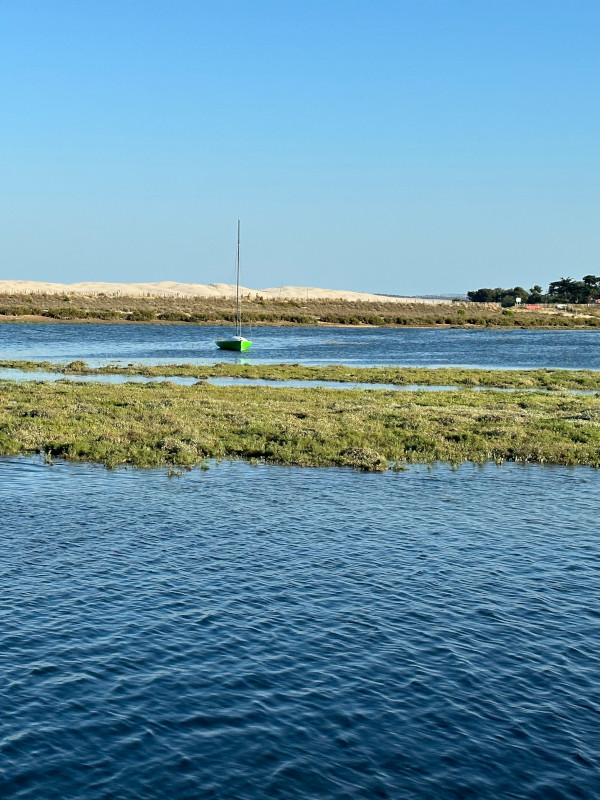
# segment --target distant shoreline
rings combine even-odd
[[[268,299],[257,297],[244,301],[242,312],[244,328],[271,326],[372,328],[379,327],[406,328],[477,328],[600,329],[600,307],[576,306],[560,309],[550,306],[528,308],[524,306],[508,309],[493,303],[454,302],[434,305],[418,302],[390,302],[388,298],[366,301],[327,298],[315,299]],[[232,299],[205,297],[167,297],[46,294],[33,295],[28,293],[0,294],[0,321],[8,324],[61,322],[111,324],[143,324],[216,325],[231,326],[236,321]]]
[[[428,330],[456,329],[471,330],[509,329],[554,331],[559,330],[567,330],[591,331],[600,329],[600,325],[578,324],[544,324],[526,325],[513,323],[500,325],[480,324],[464,322],[442,323],[433,324],[416,322],[409,324],[384,323],[380,324],[359,323],[355,324],[318,321],[306,323],[301,323],[282,320],[278,321],[253,321],[246,326],[250,328],[281,327],[311,327],[330,328],[367,329]],[[171,326],[222,327],[230,326],[232,322],[224,320],[187,322],[182,320],[137,320],[125,319],[109,320],[93,317],[82,319],[60,319],[43,316],[12,316],[0,315],[0,324],[42,324],[115,325]]]
[[[120,325],[170,326],[225,327],[231,325],[230,321],[188,322],[180,320],[173,321],[163,320],[130,320],[126,319],[116,320],[107,320],[98,318],[76,319],[57,319],[41,316],[27,316],[10,317],[0,316],[0,324],[85,324]],[[383,328],[413,329],[427,327],[434,328],[471,327],[475,328],[479,326],[433,325],[429,326],[419,325],[406,325],[390,324],[376,325],[365,323],[354,324],[344,323],[317,322],[311,323],[297,323],[283,320],[270,322],[253,322],[248,327],[308,327],[372,329]]]

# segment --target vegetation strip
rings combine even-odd
[[[81,360],[67,364],[45,361],[29,361],[5,360],[0,362],[0,369],[17,369],[30,372],[64,373],[70,375],[113,375],[159,377],[192,377],[200,380],[209,378],[226,377],[281,381],[296,380],[405,385],[477,387],[511,389],[575,390],[600,391],[600,372],[585,370],[538,369],[532,370],[489,370],[483,369],[404,367],[351,367],[342,365],[312,366],[297,364],[274,364],[270,365],[221,363],[210,365],[178,364],[148,366],[144,365],[110,365],[102,367],[91,367]]]
[[[413,327],[560,328],[600,328],[600,307],[577,304],[562,305],[563,295],[549,295],[547,304],[520,305],[514,308],[502,308],[500,302],[513,306],[518,298],[531,296],[518,286],[513,290],[478,290],[473,296],[494,302],[446,302],[442,303],[394,302],[382,295],[381,302],[309,298],[300,300],[252,298],[244,298],[244,326],[279,325],[310,326],[329,325]],[[1,294],[0,299],[0,321],[9,322],[83,322],[217,325],[232,324],[234,320],[233,301],[225,298],[175,297],[136,297],[99,295]],[[556,308],[556,300],[561,300],[561,309]],[[538,295],[532,290],[531,297],[535,299]]]
[[[156,383],[145,384],[21,383],[3,380],[0,384],[0,455],[46,453],[49,461],[54,457],[103,463],[109,467],[128,465],[140,467],[192,467],[213,458],[260,460],[279,464],[305,466],[340,466],[375,471],[411,463],[510,461],[600,466],[600,397],[552,394],[455,391],[437,394],[423,392],[305,389],[275,389],[268,387],[218,387],[200,383],[190,387]]]

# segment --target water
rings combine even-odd
[[[82,359],[93,365],[101,365],[114,361],[154,364],[179,362],[208,363],[231,360],[252,363],[294,363],[313,364],[344,363],[351,366],[387,365],[416,366],[462,366],[496,368],[529,368],[542,367],[600,369],[600,331],[478,330],[447,329],[333,328],[259,327],[252,332],[253,349],[244,355],[218,350],[213,341],[230,329],[220,327],[169,325],[59,324],[28,324],[0,324],[0,358],[63,361]]]
[[[408,473],[372,475],[340,470],[302,470],[234,463],[169,479],[162,471],[109,471],[89,465],[45,465],[29,459],[0,459],[0,796],[14,800],[196,798],[424,798],[594,798],[600,788],[600,540],[597,521],[600,475],[593,470],[523,466],[411,469]]]
[[[165,382],[171,382],[181,385],[193,385],[199,382],[197,378],[184,376],[178,377],[166,377],[110,374],[88,375],[76,375],[65,373],[38,371],[29,371],[10,368],[0,370],[0,380],[15,380],[21,382],[50,381],[69,380],[77,382],[84,382],[122,384],[131,382],[136,383]]]
[[[318,388],[347,390],[352,389],[398,391],[409,391],[444,392],[465,389],[472,391],[490,391],[489,387],[478,386],[470,387],[461,387],[449,385],[431,385],[409,384],[403,385],[376,383],[332,381],[320,380],[276,380],[221,377],[210,377],[203,379],[185,376],[145,376],[112,374],[80,375],[58,372],[28,371],[14,368],[0,369],[0,380],[14,380],[19,382],[54,381],[65,380],[88,383],[109,383],[113,384],[167,382],[188,386],[203,382],[218,386],[247,386],[281,388]],[[494,391],[511,392],[560,393],[588,396],[593,396],[599,393],[593,390],[575,390],[571,389],[553,390],[526,388],[522,389],[506,388],[494,388]]]
[[[209,377],[200,381],[219,386],[260,386],[290,388],[317,388],[383,390],[428,391],[449,391],[458,388],[453,386],[445,386],[397,385],[393,384],[308,380],[275,380],[222,377]],[[0,369],[0,380],[34,381],[48,381],[69,380],[79,382],[87,382],[121,384],[129,382],[139,383],[162,382],[171,382],[181,385],[193,385],[199,382],[198,378],[184,376],[179,377],[123,375],[115,374],[80,375],[58,372],[29,371],[12,368]],[[587,395],[595,392],[586,392]]]

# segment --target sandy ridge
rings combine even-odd
[[[167,281],[144,283],[81,282],[68,284],[19,280],[0,280],[0,294],[10,294],[19,293],[34,294],[41,293],[91,296],[101,294],[112,296],[142,296],[222,298],[232,298],[235,293],[235,285],[222,283],[210,284],[196,284]],[[402,297],[391,297],[374,294],[312,287],[284,286],[275,288],[255,289],[240,287],[243,296],[247,298],[261,297],[267,299],[340,299],[348,301],[414,303],[433,304],[448,303],[450,300],[425,299]]]

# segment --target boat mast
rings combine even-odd
[[[236,336],[241,336],[241,311],[239,291],[240,275],[240,221],[238,218],[237,231],[237,243],[236,266]]]

